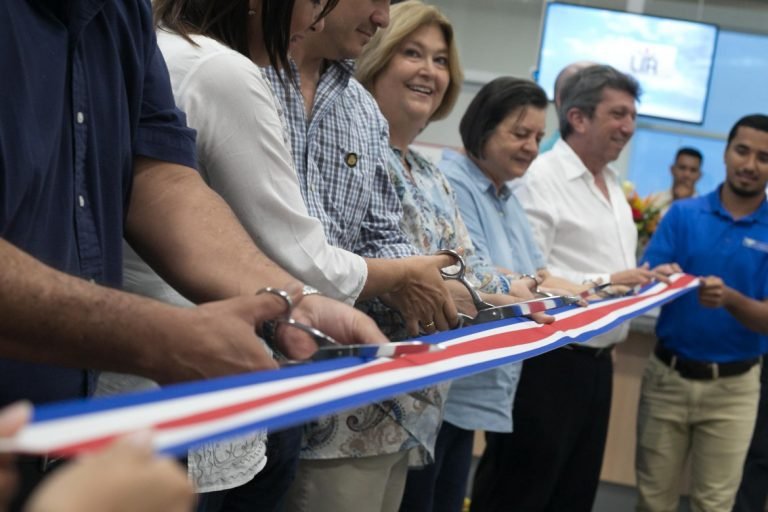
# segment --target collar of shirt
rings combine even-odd
[[[61,22],[68,27],[72,38],[76,39],[88,23],[103,7],[108,0],[30,0],[30,3],[36,4],[51,13]]]
[[[758,209],[749,215],[737,220],[733,218],[732,214],[723,207],[721,199],[721,192],[724,184],[720,184],[712,193],[708,194],[707,201],[702,204],[702,208],[710,212],[721,216],[735,223],[760,223],[768,225],[768,202],[764,199]]]
[[[562,157],[569,165],[564,169],[564,173],[567,179],[572,180],[580,178],[585,179],[588,177],[594,178],[593,173],[586,167],[581,159],[575,152],[571,146],[566,143],[562,138],[556,142],[555,147],[558,147],[562,152]],[[603,168],[603,172],[606,176],[606,178],[610,177],[618,180],[619,174],[609,165]]]

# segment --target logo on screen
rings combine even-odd
[[[674,46],[633,42],[629,42],[630,50],[627,54],[629,58],[629,64],[627,69],[634,75],[641,75],[657,77],[663,77],[673,75],[675,71],[675,63],[677,54],[677,50]]]

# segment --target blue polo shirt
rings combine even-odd
[[[650,242],[643,259],[653,266],[667,262],[677,262],[686,273],[699,276],[718,275],[730,287],[753,299],[764,300],[768,295],[768,204],[764,201],[756,212],[736,221],[720,202],[720,186],[717,190],[705,196],[675,202],[663,219]],[[690,293],[662,307],[656,330],[657,336],[663,345],[684,358],[714,362],[729,362],[749,359],[768,352],[768,338],[747,329],[723,308],[711,309],[700,306],[696,293]]]
[[[194,167],[195,143],[194,132],[186,127],[184,115],[175,106],[164,61],[156,45],[149,0],[31,0],[0,3],[0,73],[3,77],[0,91],[0,237],[58,270],[116,288],[122,283],[122,241],[125,216],[131,189],[133,158],[140,155]],[[58,368],[0,360],[0,405],[21,398],[41,402],[85,395],[93,384],[93,374],[83,370]]]

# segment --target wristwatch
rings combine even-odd
[[[542,283],[540,281],[535,274],[520,274],[518,278],[519,279],[529,278],[529,279],[533,280],[534,284],[533,292],[538,294],[540,284]]]

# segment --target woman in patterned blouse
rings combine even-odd
[[[414,244],[428,254],[444,248],[463,248],[469,276],[490,303],[503,304],[534,296],[529,286],[537,284],[527,279],[517,279],[477,255],[456,203],[454,194],[448,182],[436,166],[409,146],[429,122],[447,117],[455,103],[463,80],[451,24],[439,10],[418,0],[408,0],[392,7],[389,28],[379,31],[367,46],[358,62],[357,78],[373,94],[390,127],[389,173],[402,203],[404,214],[401,226]],[[401,510],[436,511],[457,511],[461,509],[472,450],[472,431],[461,431],[444,421],[437,437],[433,465],[409,472]],[[510,411],[519,364],[482,374],[503,398]],[[536,320],[550,323],[553,318],[543,315]],[[462,384],[463,379],[452,383],[451,390]]]

